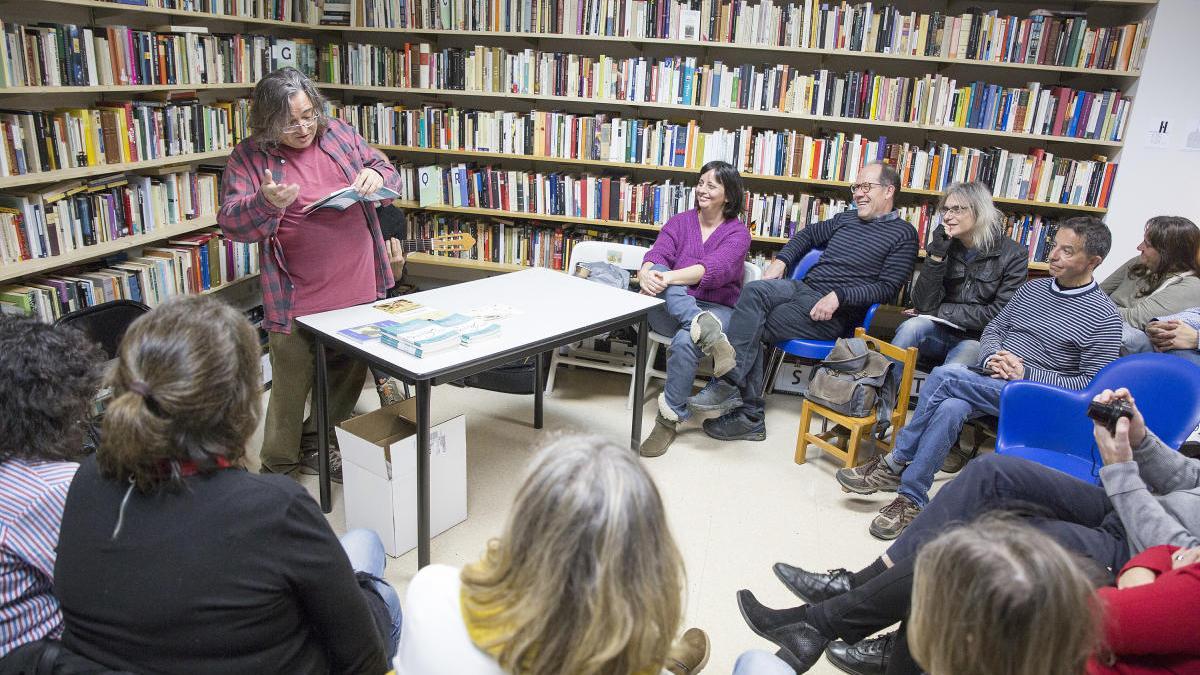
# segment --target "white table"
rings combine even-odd
[[[403,321],[405,316],[385,313],[369,304],[296,318],[298,323],[313,334],[317,342],[314,405],[317,418],[320,477],[320,502],[325,513],[331,510],[328,462],[328,429],[326,347],[346,352],[415,387],[417,417],[418,513],[418,566],[429,564],[429,465],[430,399],[432,386],[458,380],[467,376],[628,325],[638,325],[635,388],[630,448],[636,451],[640,446],[648,312],[662,300],[606,286],[547,269],[530,269],[403,296],[426,307],[460,313],[488,305],[503,304],[514,308],[518,313],[499,322],[502,327],[500,336],[481,344],[454,348],[419,359],[375,341],[359,342],[337,333],[341,330],[388,319]],[[536,358],[534,428],[541,428],[543,399],[541,358]]]

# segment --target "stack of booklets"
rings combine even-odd
[[[501,329],[500,324],[459,313],[448,313],[423,307],[408,300],[400,299],[381,303],[375,307],[392,314],[409,314],[411,318],[403,321],[387,320],[340,330],[341,334],[359,342],[364,342],[377,339],[383,344],[419,358],[460,346],[468,346],[480,343],[499,336]]]

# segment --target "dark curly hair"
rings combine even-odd
[[[16,458],[38,460],[77,460],[83,453],[84,423],[92,400],[98,389],[103,356],[99,347],[76,329],[52,326],[31,318],[2,315],[0,321],[0,463]]]

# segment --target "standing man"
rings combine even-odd
[[[835,478],[846,491],[864,495],[880,491],[897,491],[899,495],[876,516],[868,529],[873,536],[886,540],[895,539],[927,504],[935,472],[941,467],[967,419],[985,414],[998,415],[1002,389],[1010,381],[1025,379],[1076,390],[1085,388],[1100,369],[1119,356],[1123,324],[1115,306],[1092,277],[1110,249],[1111,235],[1105,224],[1093,217],[1075,217],[1060,223],[1049,258],[1050,278],[1035,279],[1022,285],[1009,303],[987,325],[982,335],[979,373],[957,363],[935,368],[924,384],[918,405],[908,424],[897,435],[894,450],[859,467],[838,470]]]
[[[795,338],[831,340],[845,335],[872,304],[893,299],[912,272],[918,250],[916,230],[893,209],[900,190],[900,177],[891,166],[872,162],[858,171],[858,182],[849,187],[856,208],[799,230],[766,269],[763,280],[748,283],[734,309],[727,334],[717,316],[703,311],[692,323],[692,338],[703,352],[716,355],[717,378],[687,402],[693,411],[725,411],[724,416],[703,422],[707,435],[720,440],[765,440],[762,343]],[[826,250],[801,282],[783,278],[788,269],[814,247]]]
[[[321,208],[305,215],[303,207],[348,184],[365,196],[384,186],[399,191],[401,178],[392,165],[376,154],[359,134],[342,121],[324,116],[325,98],[308,78],[294,68],[281,68],[260,80],[252,93],[250,125],[253,134],[234,149],[224,173],[218,222],[225,235],[238,242],[261,242],[263,299],[273,377],[261,453],[262,471],[318,473],[316,430],[311,419],[303,441],[305,403],[312,386],[315,363],[314,340],[295,325],[295,317],[367,303],[382,297],[395,281],[373,203],[364,202],[343,211]],[[330,419],[334,424],[348,418],[366,379],[366,364],[333,355],[329,363]],[[330,454],[331,477],[341,482],[341,455],[335,451]]]

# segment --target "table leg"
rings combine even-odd
[[[634,382],[634,390],[632,418],[631,448],[636,452],[640,450],[643,404],[646,375],[647,339],[649,328],[645,314],[637,326],[637,340]]]
[[[315,381],[313,394],[318,440],[319,493],[321,507],[324,513],[332,511],[329,460],[330,453],[328,439],[329,426],[326,349],[318,337],[315,341]]]
[[[539,354],[534,357],[535,361],[534,384],[534,394],[535,398],[534,405],[534,429],[543,429],[544,388],[542,384],[544,368],[542,354]]]
[[[430,406],[431,386],[429,380],[418,380],[416,384],[417,462],[417,488],[418,570],[430,564],[430,435],[431,421]]]

